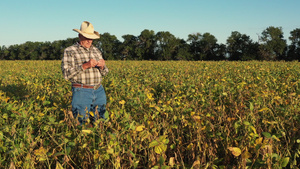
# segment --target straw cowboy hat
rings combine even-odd
[[[86,21],[82,22],[80,29],[81,30],[76,29],[72,29],[75,31],[87,38],[90,39],[99,39],[100,37],[99,33],[96,31],[94,31],[94,27],[93,26],[90,22]]]

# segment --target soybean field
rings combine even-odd
[[[209,61],[105,61],[110,71],[102,83],[107,95],[107,120],[98,119],[93,127],[88,124],[78,125],[71,112],[71,102],[72,98],[71,83],[63,78],[60,65],[62,61],[0,61],[0,168],[35,168],[39,169],[50,168],[161,168],[216,168],[300,168],[300,62],[267,62],[251,61],[247,62]]]

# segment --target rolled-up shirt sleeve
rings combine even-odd
[[[61,66],[64,78],[67,80],[69,80],[73,78],[75,76],[81,72],[83,72],[83,68],[82,65],[75,65],[75,60],[73,55],[73,51],[67,50],[65,50],[64,53],[64,57],[62,58],[62,62]]]

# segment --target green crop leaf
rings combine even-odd
[[[155,151],[157,154],[161,154],[166,151],[167,147],[167,146],[163,144],[159,144],[161,145],[155,146]]]
[[[49,105],[51,102],[46,100],[44,101],[43,102],[44,107],[45,105]]]
[[[113,154],[114,153],[114,149],[113,148],[109,148],[106,150],[108,154]]]
[[[48,117],[48,118],[50,122],[50,123],[54,123],[56,119],[53,117]]]
[[[153,141],[149,144],[149,148],[156,146],[159,144],[158,141],[155,140]]]
[[[238,156],[240,156],[242,152],[240,148],[236,147],[230,147],[228,148],[232,153],[233,155],[237,157]]]
[[[92,131],[87,129],[88,130],[82,130],[83,133],[85,133],[89,134],[94,133]]]
[[[278,141],[280,141],[280,140],[277,136],[273,135],[272,134],[272,138]]]
[[[129,149],[130,154],[135,158],[136,158],[136,155],[130,150]]]
[[[104,115],[105,119],[108,119],[109,115],[108,111],[105,111]]]
[[[266,132],[262,132],[263,135],[267,138],[271,138],[272,136],[270,133]]]
[[[8,117],[8,116],[5,112],[2,116],[3,119],[7,119]]]
[[[60,156],[65,154],[62,152],[57,152],[59,153],[55,153],[53,156],[55,157]]]
[[[286,157],[282,160],[281,167],[286,167],[289,162],[289,157]]]
[[[243,124],[247,126],[251,125],[250,124],[248,121],[244,121]]]
[[[56,166],[55,169],[63,169],[63,166],[58,162],[56,162]]]
[[[74,142],[68,142],[68,145],[71,146],[75,146],[77,144]]]
[[[250,111],[252,112],[254,109],[253,103],[251,101],[250,103]]]
[[[71,151],[71,147],[67,147],[66,149],[67,151],[67,155],[69,155]]]

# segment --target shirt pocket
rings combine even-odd
[[[81,65],[89,61],[89,58],[87,58],[81,55],[77,54],[76,54],[74,58],[75,65]]]
[[[100,52],[97,52],[95,49],[91,54],[91,58],[92,58],[98,61],[101,59],[102,59]]]

